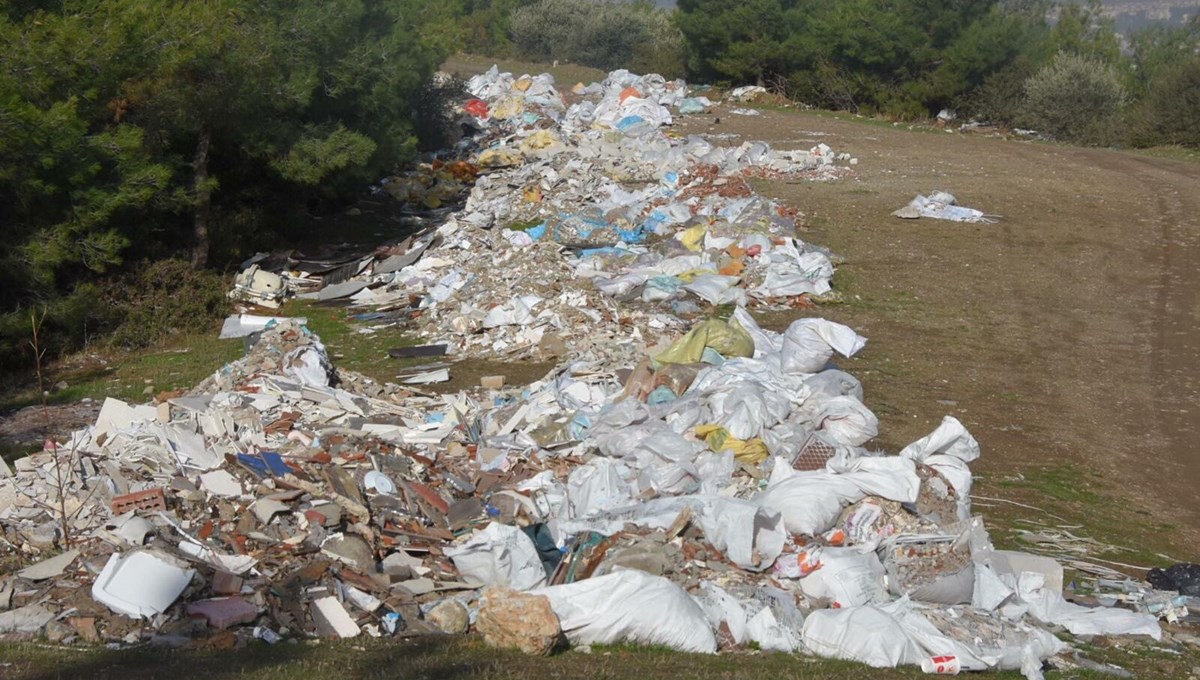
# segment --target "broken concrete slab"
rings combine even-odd
[[[313,601],[311,611],[319,632],[326,637],[352,638],[358,636],[362,631],[336,597],[328,596]]]
[[[45,625],[54,619],[55,614],[40,603],[35,603],[0,613],[0,633],[31,633],[35,634],[41,632]]]
[[[17,572],[19,577],[33,581],[39,581],[60,576],[68,566],[76,560],[80,554],[79,549],[72,549],[37,563]]]

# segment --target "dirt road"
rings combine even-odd
[[[881,418],[882,445],[893,451],[932,428],[943,413],[955,414],[978,436],[986,452],[979,469],[1035,502],[1048,493],[1088,514],[1088,501],[1098,494],[1115,502],[1111,519],[1139,518],[1138,526],[1162,535],[1149,542],[1177,557],[1200,557],[1200,342],[1200,164],[1109,151],[1072,148],[934,131],[921,132],[794,112],[764,111],[763,117],[721,116],[720,124],[694,119],[684,130],[730,133],[792,149],[824,142],[859,159],[857,179],[823,184],[764,182],[762,191],[793,203],[810,215],[809,237],[848,258],[839,281],[850,296],[849,304],[822,313],[852,325],[872,341],[849,370],[864,379],[868,402]],[[947,189],[963,203],[1003,217],[995,225],[966,225],[932,220],[904,221],[888,216],[915,194]]]

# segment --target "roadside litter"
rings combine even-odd
[[[461,209],[443,212],[444,223],[363,259],[308,261],[304,268],[265,272],[270,256],[252,258],[233,293],[266,303],[329,291],[410,325],[430,343],[394,351],[395,356],[556,356],[559,366],[528,386],[488,375],[472,390],[439,396],[340,370],[303,321],[279,317],[232,316],[223,335],[246,338],[247,353],[187,392],[161,394],[144,406],[107,399],[94,424],[15,462],[12,477],[0,478],[2,548],[22,568],[0,577],[0,631],[66,642],[136,644],[273,643],[292,638],[479,633],[489,644],[543,655],[562,645],[627,642],[705,653],[751,648],[852,659],[877,666],[918,665],[932,673],[1007,668],[1034,678],[1070,651],[1053,633],[1163,636],[1158,620],[1185,620],[1190,599],[1129,581],[1105,607],[1065,600],[1064,569],[1051,558],[994,549],[981,518],[971,513],[971,465],[980,445],[954,417],[895,455],[868,448],[880,428],[857,380],[832,362],[861,352],[868,341],[846,326],[819,318],[797,318],[782,333],[761,327],[750,310],[807,308],[830,293],[833,257],[795,237],[794,213],[753,194],[743,180],[747,171],[827,175],[832,151],[778,152],[757,144],[721,150],[702,138],[672,139],[660,129],[686,97],[686,83],[616,71],[569,106],[548,76],[514,78],[494,70],[473,80],[464,113],[478,126],[473,167],[501,168],[480,175]],[[414,384],[441,380],[444,366],[410,376]]]
[[[892,215],[904,219],[918,219],[922,217],[960,222],[993,224],[998,220],[997,216],[987,215],[981,211],[958,205],[956,199],[953,195],[943,191],[936,191],[927,196],[919,195],[904,207],[893,212]]]

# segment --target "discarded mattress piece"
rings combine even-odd
[[[828,147],[797,151],[665,134],[679,112],[703,106],[682,82],[618,71],[565,97],[548,75],[517,77],[494,69],[471,80],[462,122],[474,131],[450,156],[379,186],[409,206],[419,231],[370,255],[315,260],[254,256],[236,282],[234,295],[270,308],[289,295],[338,297],[365,324],[405,326],[427,343],[393,352],[397,357],[554,359],[555,367],[529,385],[489,376],[467,391],[442,395],[341,370],[302,320],[267,315],[230,317],[227,336],[245,337],[246,353],[184,393],[164,393],[145,406],[107,399],[95,422],[22,459],[0,481],[0,551],[19,567],[0,577],[0,632],[64,634],[64,640],[135,646],[160,636],[230,634],[251,645],[285,639],[408,636],[474,629],[492,644],[545,654],[559,644],[635,643],[705,654],[747,648],[847,658],[878,666],[914,665],[940,672],[1010,668],[1038,678],[1045,663],[1066,663],[1068,649],[1050,632],[1161,637],[1160,620],[1187,620],[1189,597],[1098,572],[1097,592],[1121,591],[1123,608],[1095,606],[1065,584],[1062,566],[1050,557],[995,549],[969,501],[979,442],[953,416],[898,453],[871,448],[880,426],[857,380],[832,362],[861,352],[868,339],[816,314],[829,297],[836,256],[797,237],[795,211],[753,194],[746,177],[836,179],[847,172]],[[755,311],[789,312],[794,318],[782,333],[760,327]],[[412,368],[415,383],[442,379],[446,363]],[[1159,581],[1190,588],[1192,573],[1179,568]]]

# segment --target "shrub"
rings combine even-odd
[[[682,35],[672,23],[668,15],[647,3],[604,2],[599,0],[540,0],[535,4],[517,9],[511,16],[511,30],[513,42],[525,57],[537,60],[563,60],[603,69],[630,68],[641,71],[654,71],[670,77],[681,75],[684,63]]]
[[[1052,62],[1025,81],[1022,119],[1026,125],[1065,141],[1107,144],[1114,140],[1120,113],[1127,99],[1127,92],[1117,68],[1097,58],[1076,54],[1060,53]]]
[[[651,36],[649,40],[634,45],[629,68],[636,73],[657,73],[668,78],[684,77],[686,70],[686,49],[683,35],[665,12],[652,12],[650,22]]]
[[[1200,56],[1193,56],[1181,65],[1151,82],[1150,89],[1141,107],[1137,130],[1139,143],[1147,145],[1172,144],[1200,148]]]
[[[30,345],[33,321],[40,320],[39,344],[46,353],[46,359],[52,359],[64,353],[87,345],[112,328],[116,318],[114,310],[103,302],[101,289],[93,283],[82,283],[67,295],[49,297],[43,301],[0,315],[0,374],[22,373],[31,369],[35,362]]]
[[[202,332],[211,330],[215,321],[228,313],[230,305],[226,295],[228,283],[222,276],[206,270],[196,270],[186,260],[171,258],[143,264],[133,272],[110,282],[106,287],[105,293],[110,310],[120,320],[108,341],[116,348],[133,349],[151,346],[174,334],[182,332]]]
[[[459,141],[462,131],[457,127],[454,106],[466,98],[466,82],[461,79],[438,72],[423,85],[413,103],[412,117],[415,131],[420,141],[418,148],[422,151],[435,151],[449,148]]]

